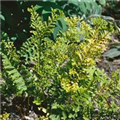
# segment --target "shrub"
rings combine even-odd
[[[28,37],[30,37],[29,29],[30,31],[29,25],[30,19],[30,15],[26,9],[32,5],[37,5],[36,11],[38,11],[41,16],[42,20],[47,20],[48,17],[51,13],[51,7],[55,9],[63,10],[66,15],[69,16],[75,15],[82,16],[89,16],[95,14],[101,14],[102,10],[102,4],[100,5],[101,2],[98,2],[93,0],[89,0],[89,2],[85,0],[77,1],[79,0],[72,1],[74,0],[61,1],[63,0],[49,0],[31,1],[20,1],[14,0],[16,1],[2,1],[1,4],[2,5],[1,10],[0,19],[1,17],[1,29],[7,33],[8,33],[9,36],[11,41],[12,41],[16,42],[14,43],[17,48],[17,49],[21,47],[22,43],[25,42]],[[53,38],[55,38],[57,33],[58,29],[64,31],[65,31],[65,23],[61,18],[57,24],[56,24],[57,26],[54,31],[53,34]],[[64,23],[64,27],[60,26]],[[101,0],[104,1],[106,0]]]
[[[33,30],[31,31],[33,34],[23,45],[20,51],[15,52],[16,50],[12,48],[12,52],[10,48],[9,48],[7,53],[3,50],[7,48],[2,49],[3,65],[3,69],[2,76],[5,80],[7,84],[7,88],[12,89],[8,81],[7,77],[9,77],[9,81],[11,81],[15,87],[16,92],[20,94],[25,91],[29,96],[34,96],[34,103],[39,106],[38,108],[40,112],[44,113],[44,116],[40,116],[40,119],[63,120],[79,120],[102,119],[102,117],[107,116],[112,118],[116,114],[117,119],[120,112],[120,107],[116,105],[117,99],[116,100],[117,95],[120,91],[120,73],[116,72],[113,73],[112,78],[110,78],[105,74],[104,70],[100,70],[96,65],[95,61],[101,54],[104,48],[106,47],[105,44],[109,41],[111,33],[114,31],[113,28],[112,23],[106,21],[99,17],[90,19],[90,24],[77,17],[65,18],[68,27],[66,32],[58,34],[55,41],[51,40],[49,37],[52,32],[56,22],[62,16],[64,16],[63,12],[56,10],[52,10],[52,16],[48,18],[48,22],[42,21],[38,14],[34,8],[29,9],[31,16],[31,26]],[[13,78],[14,73],[17,73],[18,76]],[[18,84],[23,84],[20,90]],[[3,62],[5,58],[7,61],[7,63]],[[15,66],[8,69],[9,66]],[[15,53],[10,55],[9,53]],[[15,60],[18,59],[18,61]]]
[[[66,18],[68,25],[68,30],[64,33],[59,33],[57,37],[55,42],[44,36],[44,39],[39,32],[43,31],[42,27],[37,28],[38,24],[35,20],[32,23],[32,27],[34,24],[34,35],[32,39],[36,39],[42,43],[38,46],[40,49],[40,54],[39,52],[40,57],[38,63],[33,71],[34,71],[38,74],[38,78],[35,82],[35,86],[36,86],[38,91],[34,103],[41,105],[40,109],[49,116],[52,120],[67,119],[92,119],[95,111],[94,111],[97,106],[98,110],[98,119],[103,111],[107,114],[108,111],[115,105],[113,101],[109,107],[108,102],[109,97],[113,97],[110,95],[115,93],[112,90],[112,85],[114,84],[113,80],[107,77],[104,72],[95,67],[95,60],[101,53],[106,44],[110,38],[110,35],[113,29],[111,24],[100,18],[91,18],[92,26],[91,26],[78,18],[74,17],[72,18]],[[49,31],[44,31],[47,32]]]

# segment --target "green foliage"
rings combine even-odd
[[[100,0],[98,1],[101,5],[105,6],[106,2],[105,0]]]
[[[11,92],[19,94],[19,95],[23,93],[22,92],[26,90],[27,88],[26,86],[23,78],[15,66],[17,65],[17,60],[20,58],[18,58],[16,53],[14,52],[16,52],[13,47],[14,47],[12,43],[13,42],[9,42],[7,43],[3,41],[1,44],[1,48],[2,48],[1,52],[2,62],[3,67],[2,68],[2,78],[4,78],[6,83],[5,88],[4,86],[5,91],[9,92],[7,93]],[[10,92],[9,90],[9,86],[11,90]],[[13,89],[11,88],[14,87]]]
[[[56,21],[62,16],[63,16],[63,12],[59,11],[60,15],[55,14],[58,12],[57,10],[52,10],[52,17],[49,17],[49,23],[45,22],[42,22],[41,19],[35,11],[35,9],[29,9],[33,14],[31,15],[32,23],[32,27],[37,30],[37,32],[33,31],[30,31],[35,35],[40,33],[42,33],[34,38],[33,36],[25,42],[24,43],[19,51],[18,52],[14,46],[13,42],[10,42],[10,40],[8,36],[3,31],[2,34],[1,50],[2,62],[2,78],[4,79],[5,83],[2,87],[3,94],[7,96],[7,92],[10,96],[12,94],[16,94],[21,95],[24,91],[26,94],[30,94],[32,95],[34,91],[32,92],[35,88],[34,84],[36,76],[35,76],[32,68],[31,67],[32,64],[34,67],[35,62],[38,64],[40,52],[39,53],[40,49],[39,45],[42,43],[43,38],[49,36],[55,26]],[[37,21],[37,26],[33,25],[35,24],[34,21]],[[33,64],[31,63],[34,62]],[[31,73],[33,72],[34,74]],[[27,67],[28,66],[30,67]]]
[[[86,19],[92,15],[101,15],[102,9],[103,6],[107,4],[106,3],[105,0],[88,0],[90,1],[83,0],[77,1],[79,0],[67,0],[69,1],[58,0],[49,1],[51,0],[43,0],[41,1],[11,1],[13,2],[6,1],[8,2],[2,1],[1,3],[2,5],[1,12],[0,16],[2,25],[2,30],[6,32],[10,38],[11,41],[15,41],[14,43],[17,49],[19,49],[24,43],[31,35],[31,33],[29,32],[31,28],[29,27],[30,21],[30,15],[26,8],[30,7],[32,5],[36,5],[36,6],[35,10],[38,12],[41,17],[42,21],[46,21],[48,20],[48,16],[50,16],[52,12],[50,8],[62,10],[66,16],[80,16],[85,19]],[[53,40],[55,40],[59,31],[64,32],[67,30],[67,24],[64,19],[64,16],[57,20],[56,23],[55,27],[53,31],[49,37]],[[119,27],[118,29],[115,23],[116,28],[120,31]]]
[[[9,113],[5,113],[1,115],[0,114],[0,119],[3,120],[7,120],[9,116]]]
[[[75,0],[68,0],[68,1],[64,8],[66,10],[67,8],[66,14],[70,16],[72,16],[70,14],[74,15],[83,16],[83,15],[87,17],[94,14],[101,14],[102,10],[102,8],[100,4],[97,4],[97,2],[93,0],[85,1],[87,0],[79,0],[81,1]],[[71,9],[69,8],[74,7]]]
[[[9,41],[10,43],[10,40],[8,36],[8,34],[1,30],[1,40],[4,40],[8,42]]]
[[[113,0],[109,1],[106,1],[106,4],[104,14],[113,16],[117,19],[119,19],[119,15],[120,9],[119,10],[120,1],[118,0],[115,1]],[[110,14],[113,13],[115,14]]]
[[[105,57],[113,59],[113,58],[118,57],[120,56],[120,46],[117,46],[117,43],[116,46],[113,47],[104,53],[103,56],[105,56]]]
[[[100,117],[109,116],[112,120],[113,114],[116,114],[116,119],[120,113],[120,107],[116,105],[117,96],[120,92],[120,72],[114,72],[111,79],[106,75],[104,71],[97,68],[95,63],[95,59],[101,56],[101,53],[106,46],[105,45],[109,41],[111,33],[113,32],[113,24],[110,22],[108,22],[100,17],[94,18],[90,18],[89,21],[92,24],[89,24],[78,17],[64,17],[64,13],[59,10],[52,9],[51,17],[48,17],[48,21],[42,21],[42,19],[36,11],[37,7],[33,7],[28,9],[31,14],[31,26],[32,30],[31,32],[33,35],[24,43],[19,51],[17,51],[11,42],[6,42],[2,41],[2,49],[1,51],[3,68],[2,76],[8,86],[9,90],[16,92],[16,94],[26,92],[30,96],[34,96],[34,103],[39,106],[38,108],[41,113],[45,113],[39,118],[43,120],[47,119],[54,120],[90,120],[103,119]],[[59,31],[56,35],[55,41],[51,40],[49,36],[50,36],[56,26],[56,22],[62,18],[67,22],[67,30],[64,32]],[[2,91],[3,93],[6,86],[2,85]],[[113,100],[109,100],[110,97]]]
[[[120,91],[119,87],[120,85],[115,82],[119,83],[119,72],[114,77],[114,81],[107,76],[104,72],[95,67],[95,59],[100,56],[103,49],[110,38],[110,36],[113,31],[112,23],[106,21],[99,17],[90,19],[92,26],[86,23],[79,18],[75,17],[71,18],[67,18],[65,19],[68,25],[67,31],[63,33],[59,33],[55,41],[51,41],[48,37],[42,35],[37,32],[38,21],[37,20],[33,22],[34,24],[33,28],[35,29],[33,33],[35,35],[31,38],[35,40],[37,36],[42,42],[38,46],[40,49],[40,57],[38,62],[34,68],[35,73],[37,73],[37,80],[34,82],[38,92],[36,92],[35,97],[34,103],[40,106],[39,110],[46,114],[46,118],[53,120],[70,120],[75,119],[77,120],[82,119],[86,120],[91,119],[100,119],[103,115],[103,110],[105,115],[105,116],[109,116],[112,112],[115,114],[119,114],[120,108],[115,104],[116,96]],[[112,98],[112,102],[108,100],[110,96]],[[95,115],[96,109],[98,109],[96,117]],[[45,35],[48,31],[44,31]],[[118,113],[114,111],[118,109]],[[34,11],[31,11],[33,16]],[[40,30],[43,27],[39,27]],[[41,116],[41,119],[45,117]],[[114,87],[116,89],[114,92]],[[41,105],[45,104],[45,106]],[[41,44],[44,43],[44,45]]]
[[[1,4],[2,4],[0,18],[1,18],[2,26],[2,30],[6,32],[9,36],[11,41],[15,41],[15,46],[18,48],[20,48],[23,42],[27,40],[26,39],[30,37],[29,28],[30,15],[26,8],[30,7],[32,5],[37,5],[36,10],[39,14],[40,15],[42,20],[45,21],[49,18],[47,17],[52,13],[51,8],[56,9],[63,10],[65,14],[65,15],[70,16],[76,15],[79,16],[88,16],[92,14],[101,14],[101,12],[102,8],[100,4],[97,3],[97,1],[91,0],[89,0],[89,2],[85,0],[80,1],[76,0],[73,1],[73,0],[64,1],[60,0],[59,1],[55,0],[54,1],[46,0],[47,1],[44,0],[40,1],[6,1],[2,1]],[[56,24],[56,26],[52,36],[55,41],[55,39],[57,34],[60,29],[63,32],[67,29],[65,21],[61,17]],[[18,30],[19,28],[19,32]]]

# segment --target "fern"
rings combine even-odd
[[[28,67],[26,67],[23,63],[21,66],[20,65],[18,70],[19,72],[22,76],[24,80],[25,84],[27,88],[26,93],[26,95],[30,95],[29,96],[33,95],[35,90],[36,90],[34,83],[35,82],[37,77],[36,77],[34,72],[32,68]]]
[[[7,91],[8,94],[19,94],[19,95],[23,93],[21,92],[24,92],[29,95],[32,91],[32,95],[33,94],[32,90],[34,89],[34,85],[33,84],[34,78],[31,72],[30,73],[31,68],[25,66],[22,59],[21,61],[20,58],[21,56],[18,54],[16,53],[20,53],[20,52],[16,50],[13,44],[13,42],[7,41],[9,42],[4,42],[6,41],[2,40],[1,44],[1,48],[2,64],[2,77],[4,85],[3,83],[2,88],[2,92],[5,91]],[[27,47],[26,50],[27,52]]]
[[[59,10],[53,9],[52,10],[51,17],[48,18],[48,22],[44,21],[42,21],[39,15],[35,10],[35,7],[31,7],[33,8],[29,8],[28,10],[31,14],[31,22],[32,22],[31,26],[34,30],[35,31],[31,31],[36,37],[41,39],[42,41],[43,38],[48,36],[53,32],[53,28],[54,28],[56,23],[60,18],[64,16],[63,12]]]
[[[66,18],[66,22],[68,23],[68,28],[65,33],[61,33],[56,37],[56,41],[52,41],[49,37],[53,30],[55,26],[56,22],[63,14],[62,12],[56,10],[52,10],[52,15],[48,18],[48,23],[41,20],[41,19],[37,13],[33,7],[29,10],[31,14],[31,26],[33,29],[32,33],[33,33],[32,37],[28,39],[22,46],[20,50],[16,52],[16,50],[12,44],[5,42],[2,47],[1,53],[2,57],[3,68],[2,77],[6,82],[9,90],[17,90],[15,91],[17,94],[21,94],[26,91],[29,95],[33,95],[35,98],[34,103],[42,106],[38,107],[45,113],[47,118],[54,119],[88,119],[92,116],[89,114],[94,114],[94,105],[98,105],[100,113],[99,112],[98,117],[102,111],[108,112],[111,111],[107,109],[107,100],[110,95],[115,99],[114,93],[119,91],[119,78],[117,78],[118,74],[117,73],[113,75],[115,82],[111,79],[102,71],[96,68],[95,59],[100,56],[101,52],[103,51],[103,47],[107,47],[104,45],[109,41],[111,33],[113,30],[112,24],[110,32],[107,28],[109,25],[109,23],[99,17],[90,19],[92,25],[90,25],[80,19],[75,17],[71,18]],[[111,103],[111,110],[114,106],[114,103]],[[115,109],[120,109],[119,107],[115,106]],[[115,86],[116,90],[114,92],[113,90]],[[45,104],[45,108],[41,105]],[[44,120],[45,116],[42,117]],[[9,88],[11,86],[14,88]],[[32,65],[29,64],[32,62]]]
[[[22,92],[27,90],[27,88],[25,84],[25,82],[23,78],[17,69],[12,65],[10,61],[4,53],[1,53],[3,66],[3,71],[6,72],[7,78],[5,79],[10,79],[12,82],[14,87],[15,85],[17,92],[17,94],[21,95],[19,94],[22,94]]]
[[[20,58],[17,53],[17,51],[15,47],[13,42],[10,42],[8,35],[7,37],[2,39],[1,44],[0,54],[2,59],[2,69],[1,76],[5,84],[4,84],[0,87],[2,88],[2,92],[3,92],[7,91],[9,95],[10,94],[16,94],[20,95],[21,94],[25,91],[27,90],[27,85],[26,87],[25,81],[20,73],[18,69],[19,67],[20,61],[19,57]],[[7,95],[7,93],[3,94],[6,95]],[[6,41],[7,40],[9,41]]]
[[[25,60],[25,64],[29,64],[31,62],[38,62],[38,60],[41,55],[40,54],[40,50],[41,52],[44,48],[44,41],[43,39],[50,36],[53,31],[57,21],[63,16],[64,16],[63,12],[52,9],[52,13],[50,18],[49,16],[48,22],[44,21],[42,21],[39,15],[35,10],[35,7],[31,7],[33,8],[29,8],[28,10],[31,14],[31,22],[32,22],[31,26],[34,30],[31,31],[32,34],[33,32],[33,36],[30,38],[25,42],[23,44],[19,52],[18,52],[21,57]]]
[[[43,22],[39,16],[35,11],[35,8],[32,8],[28,10],[31,12],[31,18],[32,22],[31,26],[34,30],[32,31],[33,35],[32,37],[26,40],[26,42],[24,42],[20,50],[18,52],[14,46],[13,42],[7,41],[9,42],[5,42],[5,40],[2,40],[1,48],[2,62],[3,66],[2,67],[2,77],[6,83],[7,87],[5,88],[4,84],[3,87],[9,91],[13,91],[13,93],[22,94],[24,91],[29,94],[33,94],[34,92],[32,91],[36,89],[34,84],[35,80],[38,80],[37,75],[34,71],[35,67],[32,68],[29,66],[31,62],[35,62],[34,63],[35,66],[39,64],[40,54],[41,49],[43,52],[43,48],[42,46],[44,42],[44,40],[43,39],[50,35],[52,33],[54,26],[55,28],[56,21],[64,14],[61,12],[56,10],[52,10],[51,18],[50,16],[49,18],[49,22]],[[56,13],[58,12],[59,14],[57,15]],[[36,33],[36,29],[37,29],[37,33]],[[7,38],[2,37],[5,39]],[[37,37],[36,35],[37,34]],[[31,72],[32,71],[34,72]]]
[[[66,32],[62,33],[57,36],[56,41],[52,41],[48,38],[45,37],[48,35],[39,34],[45,30],[41,31],[43,27],[38,27],[36,23],[40,21],[31,20],[34,24],[34,30],[32,38],[37,41],[38,39],[38,46],[40,54],[40,61],[38,62],[39,66],[37,64],[34,68],[34,72],[35,71],[37,75],[37,79],[35,82],[36,90],[39,93],[34,94],[36,97],[34,103],[38,105],[45,104],[47,105],[46,108],[40,108],[48,111],[49,118],[54,119],[58,119],[59,120],[66,116],[65,120],[66,119],[85,119],[83,118],[89,119],[90,116],[88,111],[92,111],[94,114],[94,104],[95,104],[100,105],[101,108],[106,107],[106,103],[108,96],[110,96],[109,90],[114,88],[110,87],[112,81],[104,72],[96,68],[95,59],[101,55],[101,53],[106,46],[105,44],[109,41],[111,33],[113,32],[112,23],[110,23],[111,29],[112,30],[108,30],[109,23],[100,17],[96,18],[91,18],[92,25],[88,24],[84,21],[79,18],[74,17],[72,18],[65,18],[68,24],[68,28]],[[106,88],[106,92],[102,94],[101,90],[105,90]],[[98,95],[99,97],[94,99],[94,96]],[[78,23],[80,24],[78,27]],[[102,109],[99,110],[102,111]]]
[[[20,50],[21,51],[18,51],[19,56],[24,60],[25,65],[28,64],[33,61],[36,62],[38,59],[38,50],[39,50],[37,41],[35,39],[29,38],[31,39],[26,40],[26,42],[24,42]]]

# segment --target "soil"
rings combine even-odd
[[[5,112],[9,113],[9,119],[7,120],[36,120],[34,119],[39,117],[37,116],[43,113],[39,113],[42,111],[38,111],[38,106],[34,104],[33,103],[33,97],[28,98],[28,97],[21,96],[17,97],[19,96],[5,97],[1,96],[2,100],[1,98],[1,104],[2,114],[6,113]]]
[[[97,65],[100,69],[104,69],[107,75],[110,77],[112,72],[117,71],[119,71],[120,73],[120,56],[118,56],[114,58],[113,59],[102,56],[97,62],[96,60]],[[118,34],[116,35],[115,33],[111,38],[111,40],[109,44],[108,43],[108,48],[102,53],[105,54],[103,53],[107,51],[111,48],[110,44],[113,43],[111,44],[120,42],[120,35]]]

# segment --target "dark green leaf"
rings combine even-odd
[[[120,56],[120,50],[117,48],[113,48],[109,50],[103,54],[104,57],[113,58]]]
[[[0,12],[0,27],[1,25],[4,29],[5,22],[5,18]]]
[[[99,2],[98,0],[99,4],[103,5],[104,7],[106,3],[106,0],[99,0]]]

